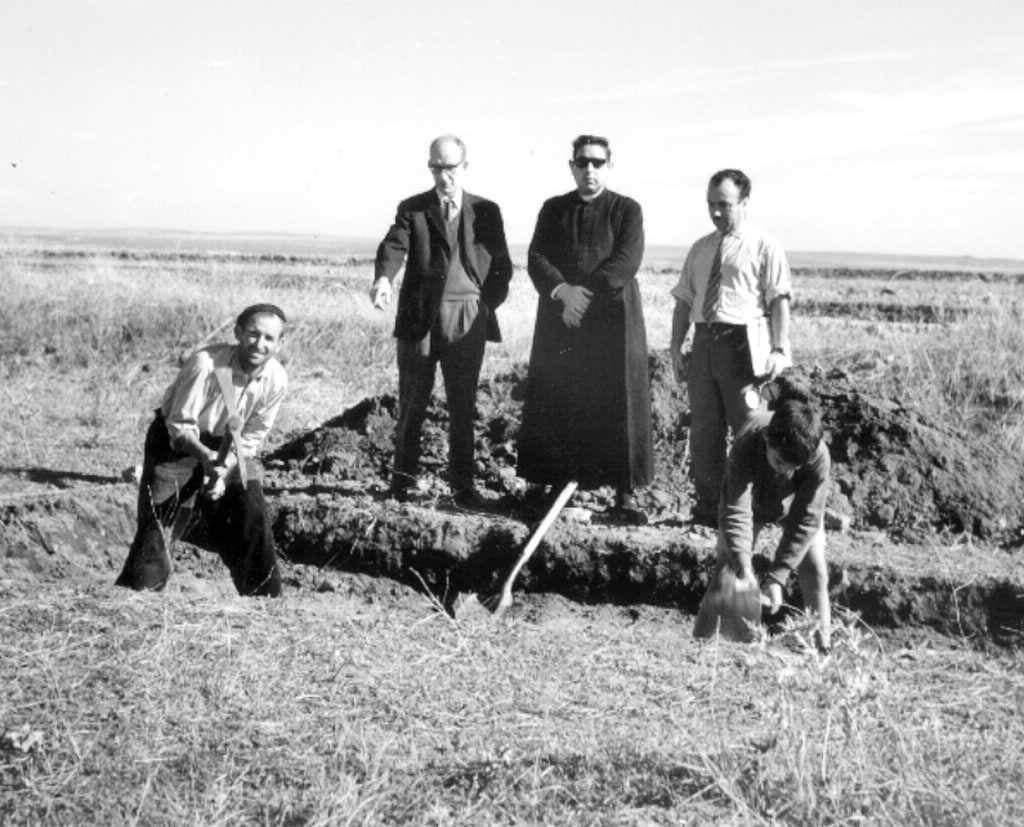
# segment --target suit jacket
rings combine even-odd
[[[451,255],[437,192],[432,189],[402,201],[398,206],[395,221],[378,248],[375,261],[375,279],[385,277],[393,281],[405,261],[405,273],[398,299],[394,336],[400,339],[418,341],[430,331],[438,315]],[[487,340],[500,342],[501,336],[494,311],[507,297],[512,268],[499,207],[495,203],[464,191],[461,210],[459,214],[462,264],[466,271],[481,287],[481,300],[492,312],[488,313]]]

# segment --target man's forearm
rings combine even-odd
[[[690,327],[690,320],[691,308],[689,304],[677,299],[674,311],[672,324],[671,341],[670,345],[672,352],[678,352],[682,346]]]
[[[197,437],[191,432],[186,431],[178,434],[174,441],[174,448],[198,460],[203,463],[204,467],[212,464],[216,461],[217,453],[203,445]]]
[[[788,356],[790,352],[789,328],[790,324],[790,301],[788,296],[780,296],[773,301],[770,308],[770,326],[771,346],[772,350],[780,350]]]

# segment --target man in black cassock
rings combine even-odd
[[[636,507],[633,490],[649,483],[654,475],[647,345],[640,291],[635,277],[642,260],[644,245],[642,210],[636,201],[607,189],[605,183],[612,156],[607,138],[583,134],[574,140],[570,167],[577,189],[546,201],[540,211],[528,255],[528,273],[539,295],[519,446],[518,473],[531,484],[559,486],[572,479],[586,489],[610,484],[617,489],[616,511],[629,522],[642,523],[647,519]]]

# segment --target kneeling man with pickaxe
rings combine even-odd
[[[260,467],[254,456],[273,425],[286,390],[287,376],[276,356],[282,342],[286,319],[282,310],[271,303],[247,306],[238,316],[234,330],[237,344],[224,343],[203,348],[190,356],[166,392],[146,435],[144,464],[139,488],[137,531],[117,584],[138,590],[164,588],[171,569],[170,544],[180,538],[220,553],[240,594],[279,596],[281,581],[260,478]]]

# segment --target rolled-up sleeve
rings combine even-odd
[[[677,300],[693,306],[695,297],[695,264],[697,245],[696,243],[689,250],[683,265],[679,280],[671,291],[671,295]]]
[[[766,237],[761,240],[761,274],[762,289],[766,304],[769,308],[775,299],[782,297],[792,298],[792,279],[787,257],[784,250],[780,244],[771,238]]]
[[[161,408],[171,445],[180,448],[182,438],[188,435],[198,440],[200,435],[199,419],[208,398],[207,384],[213,379],[214,362],[207,351],[199,351],[188,358],[165,396]]]

